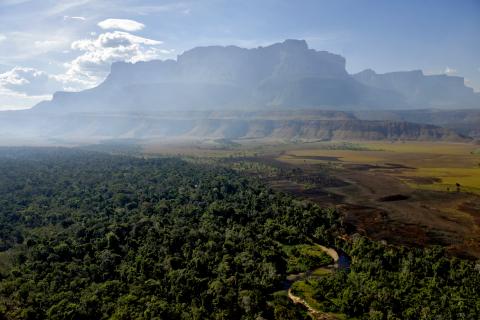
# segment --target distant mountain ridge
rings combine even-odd
[[[47,141],[58,141],[91,142],[114,139],[131,140],[129,139],[144,140],[185,139],[189,140],[226,138],[227,139],[311,140],[405,140],[469,142],[471,139],[454,131],[437,126],[400,121],[376,120],[360,120],[350,113],[335,111],[322,111],[300,110],[296,113],[275,111],[269,112],[225,112],[221,111],[188,113],[180,114],[173,112],[155,115],[133,114],[68,113],[45,116],[35,116],[30,112],[15,112],[0,114],[0,122],[4,124],[0,129],[0,136],[7,137],[14,132],[13,138],[29,139],[33,137]]]
[[[139,62],[134,64],[119,62],[112,65],[111,72],[105,81],[95,88],[76,93],[58,92],[51,101],[43,102],[35,107],[36,111],[61,112],[83,111],[88,112],[154,112],[160,110],[260,109],[270,106],[286,108],[392,109],[403,109],[425,107],[480,107],[480,96],[463,84],[463,78],[443,75],[439,76],[425,76],[421,71],[395,72],[381,75],[369,70],[350,76],[345,69],[346,60],[342,56],[323,51],[311,50],[304,40],[288,40],[265,47],[247,49],[231,46],[224,47],[216,46],[194,48],[178,56],[177,60]]]
[[[453,108],[480,107],[480,96],[464,85],[462,78],[446,76],[425,76],[420,71],[396,72],[380,75],[370,69],[351,76],[345,69],[346,60],[341,55],[310,49],[304,40],[287,40],[270,46],[248,49],[231,46],[225,47],[215,46],[194,48],[178,56],[177,60],[139,62],[134,64],[120,62],[114,63],[106,80],[97,87],[79,92],[56,92],[51,101],[43,101],[30,110],[0,112],[0,136],[5,137],[87,140],[168,138],[172,137],[248,139],[258,138],[285,139],[353,139],[374,140],[391,139],[468,141],[469,138],[453,130],[439,127],[437,122],[415,123],[415,116],[400,115],[379,110],[410,110],[421,105]],[[459,131],[465,135],[475,130]]]
[[[470,107],[479,106],[480,102],[480,95],[476,94],[473,89],[465,86],[463,77],[444,75],[424,75],[421,70],[395,72],[391,72],[383,74],[376,74],[372,69],[368,69],[353,75],[353,78],[367,86],[394,91],[403,95],[408,105],[417,108],[449,108]]]
[[[401,110],[369,111],[359,111],[352,113],[355,117],[362,120],[377,121],[385,121],[385,120],[401,122],[402,121],[415,123],[428,124],[439,126],[453,130],[458,133],[475,138],[480,138],[480,109],[450,110],[426,109],[419,110]]]

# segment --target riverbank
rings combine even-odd
[[[290,284],[288,288],[288,298],[294,303],[303,305],[307,310],[309,315],[316,320],[334,320],[343,319],[336,315],[322,311],[315,307],[310,303],[306,301],[303,297],[298,296],[293,293],[292,286],[297,282],[306,280],[313,277],[317,277],[328,276],[328,273],[333,272],[339,269],[346,269],[350,267],[350,261],[348,257],[344,252],[318,244],[315,245],[332,258],[335,264],[327,266],[319,266],[304,273],[292,274],[287,277],[287,280]]]

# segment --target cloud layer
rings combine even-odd
[[[86,18],[81,16],[80,16],[70,16],[66,15],[63,17],[64,21],[70,20],[83,21],[81,22],[86,21]]]
[[[0,87],[15,92],[33,96],[49,94],[55,91],[63,89],[63,83],[53,76],[51,76],[44,72],[33,68],[16,67],[0,75]]]
[[[146,27],[141,23],[136,21],[123,19],[106,19],[97,24],[103,29],[118,29],[112,31],[108,31],[98,34],[91,32],[89,38],[73,41],[70,45],[70,50],[63,50],[63,53],[72,56],[71,60],[63,65],[66,71],[55,74],[49,74],[36,68],[20,67],[15,67],[5,72],[0,74],[0,110],[21,107],[21,103],[29,106],[42,100],[50,98],[54,92],[63,90],[76,91],[92,87],[103,81],[110,71],[110,67],[113,62],[122,61],[134,63],[140,61],[145,61],[160,58],[166,54],[171,54],[172,51],[161,48],[162,41],[142,37],[129,33],[140,30]],[[52,38],[45,40],[37,40],[32,43],[32,48],[39,51],[46,52],[62,46],[65,39]],[[64,20],[72,20],[83,22],[88,19],[78,16],[64,16]],[[7,39],[0,33],[0,42]]]
[[[15,67],[10,70],[0,74],[0,111],[15,109],[23,109],[31,106],[43,100],[49,99],[52,93],[63,88],[63,82],[58,79],[54,76],[51,76],[42,71],[32,68]]]
[[[67,68],[67,73],[61,78],[66,82],[87,86],[95,85],[100,81],[108,74],[111,63],[119,61],[124,61],[134,63],[140,61],[145,61],[160,58],[162,53],[167,52],[157,47],[163,43],[160,41],[137,36],[123,31],[114,31],[100,34],[97,38],[79,40],[72,43],[71,48],[78,51],[82,52],[82,54],[69,63],[66,64]]]
[[[458,73],[456,69],[452,68],[451,68],[447,66],[444,71],[445,74],[448,75],[456,75]]]
[[[127,31],[132,32],[142,30],[145,26],[145,25],[139,22],[133,20],[125,19],[107,19],[98,23],[99,27],[106,30],[110,29],[114,29]]]

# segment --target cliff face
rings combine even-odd
[[[425,124],[430,124],[447,128],[455,131],[461,134],[475,138],[480,138],[480,110],[471,109],[455,110],[422,109],[420,110],[408,110],[376,111],[359,111],[354,113],[359,119],[368,120],[379,120],[402,121]]]
[[[406,106],[404,98],[398,93],[380,88],[370,87],[355,80],[345,70],[345,58],[325,51],[310,50],[304,40],[288,40],[284,42],[254,49],[246,49],[232,46],[226,47],[215,46],[195,48],[180,55],[177,60],[139,62],[135,64],[123,63],[112,64],[111,73],[103,83],[95,88],[77,93],[57,93],[51,102],[41,103],[35,108],[37,112],[148,112],[152,113],[163,110],[172,110],[253,109],[258,110],[270,106],[297,108],[311,107],[318,108],[341,107],[345,109],[356,107]]]
[[[424,75],[421,70],[400,72],[393,72],[382,74],[378,74],[371,70],[366,70],[352,76],[358,81],[368,86],[386,90],[394,91],[402,95],[409,106],[420,108],[441,107],[458,108],[476,107],[480,106],[480,95],[475,93],[473,89],[464,85],[464,80],[462,77],[442,75]]]
[[[178,56],[177,60],[139,62],[134,64],[124,63],[113,63],[110,74],[102,84],[95,88],[76,93],[59,92],[54,95],[52,101],[42,102],[34,108],[36,112],[64,113],[73,112],[113,112],[154,113],[166,110],[261,110],[267,107],[280,107],[294,109],[302,108],[363,110],[370,109],[400,109],[438,107],[463,108],[468,107],[480,107],[480,96],[464,85],[463,78],[443,75],[426,76],[420,71],[397,72],[378,74],[369,69],[352,76],[345,71],[346,58],[327,52],[310,49],[304,40],[287,40],[270,46],[248,49],[231,46],[225,47],[215,46],[194,48]]]
[[[310,49],[304,40],[287,40],[265,47],[246,49],[233,46],[224,47],[216,46],[195,48],[184,53],[175,60],[113,64],[110,74],[104,82],[95,88],[74,93],[56,92],[51,101],[46,101],[27,111],[0,114],[0,133],[7,137],[14,133],[21,136],[98,139],[120,138],[181,137],[312,139],[363,139],[462,140],[461,136],[451,131],[430,125],[410,124],[418,118],[397,114],[392,118],[380,118],[378,110],[436,106],[459,107],[469,104],[480,107],[480,99],[471,89],[464,86],[462,78],[445,76],[426,76],[420,71],[379,74],[369,70],[350,76],[345,69],[345,58],[328,52]],[[367,120],[392,120],[388,121],[361,121],[351,113],[338,110],[373,110],[375,117]]]
[[[18,136],[75,141],[97,141],[107,139],[150,139],[157,138],[216,139],[220,138],[237,139],[263,139],[290,140],[294,139],[317,140],[383,140],[464,141],[470,140],[451,130],[432,125],[417,124],[400,121],[375,121],[355,119],[351,114],[328,112],[322,114],[302,113],[293,115],[288,113],[274,113],[270,115],[263,113],[238,113],[210,112],[190,115],[164,114],[159,116],[114,114],[74,113],[37,118],[27,114],[12,113],[0,115],[0,120],[6,124],[0,128],[0,136],[8,137],[20,127],[24,128]]]
[[[433,141],[437,140],[456,141],[464,141],[469,140],[452,131],[431,125],[421,125],[403,122],[346,120],[256,120],[250,121],[228,120],[205,120],[194,124],[192,129],[185,133],[186,136],[205,136],[215,138],[228,138],[232,139],[251,138],[294,139],[333,140],[414,140]]]
[[[123,86],[132,84],[173,82],[178,83],[201,83],[224,84],[254,88],[264,81],[289,79],[289,81],[308,77],[333,78],[349,78],[345,68],[345,59],[341,56],[324,51],[318,51],[310,49],[305,41],[299,40],[286,40],[285,42],[254,49],[246,49],[233,46],[224,47],[216,46],[194,48],[178,56],[177,60],[141,62],[135,64],[121,63],[116,63],[112,65],[111,73],[105,82]]]

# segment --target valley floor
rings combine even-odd
[[[213,144],[151,152],[138,146],[98,146],[78,148],[0,148],[0,238],[0,319],[239,319],[309,319],[308,311],[318,319],[477,319],[480,312],[478,262],[448,256],[443,248],[428,244],[441,244],[458,256],[476,257],[475,247],[466,245],[466,237],[478,237],[477,226],[468,219],[477,215],[478,195],[460,188],[454,191],[434,191],[417,188],[401,179],[404,171],[415,170],[413,166],[386,160],[368,163],[349,161],[327,154],[320,154],[320,150],[350,150],[358,159],[370,152],[389,152],[358,143],[243,145],[229,141],[218,141]],[[394,244],[407,244],[424,248],[414,248]],[[448,208],[456,201],[463,206]],[[390,242],[372,240],[363,235]]]
[[[453,254],[464,257],[480,258],[480,159],[479,146],[467,143],[423,142],[336,142],[280,143],[253,141],[225,145],[225,140],[220,144],[210,141],[192,146],[187,143],[181,146],[149,145],[144,148],[146,153],[192,156],[218,161],[251,175],[256,175],[269,183],[273,188],[311,199],[324,206],[334,205],[344,214],[345,222],[350,228],[350,234],[361,233],[377,240],[422,247],[426,245],[438,244],[446,247]]]

